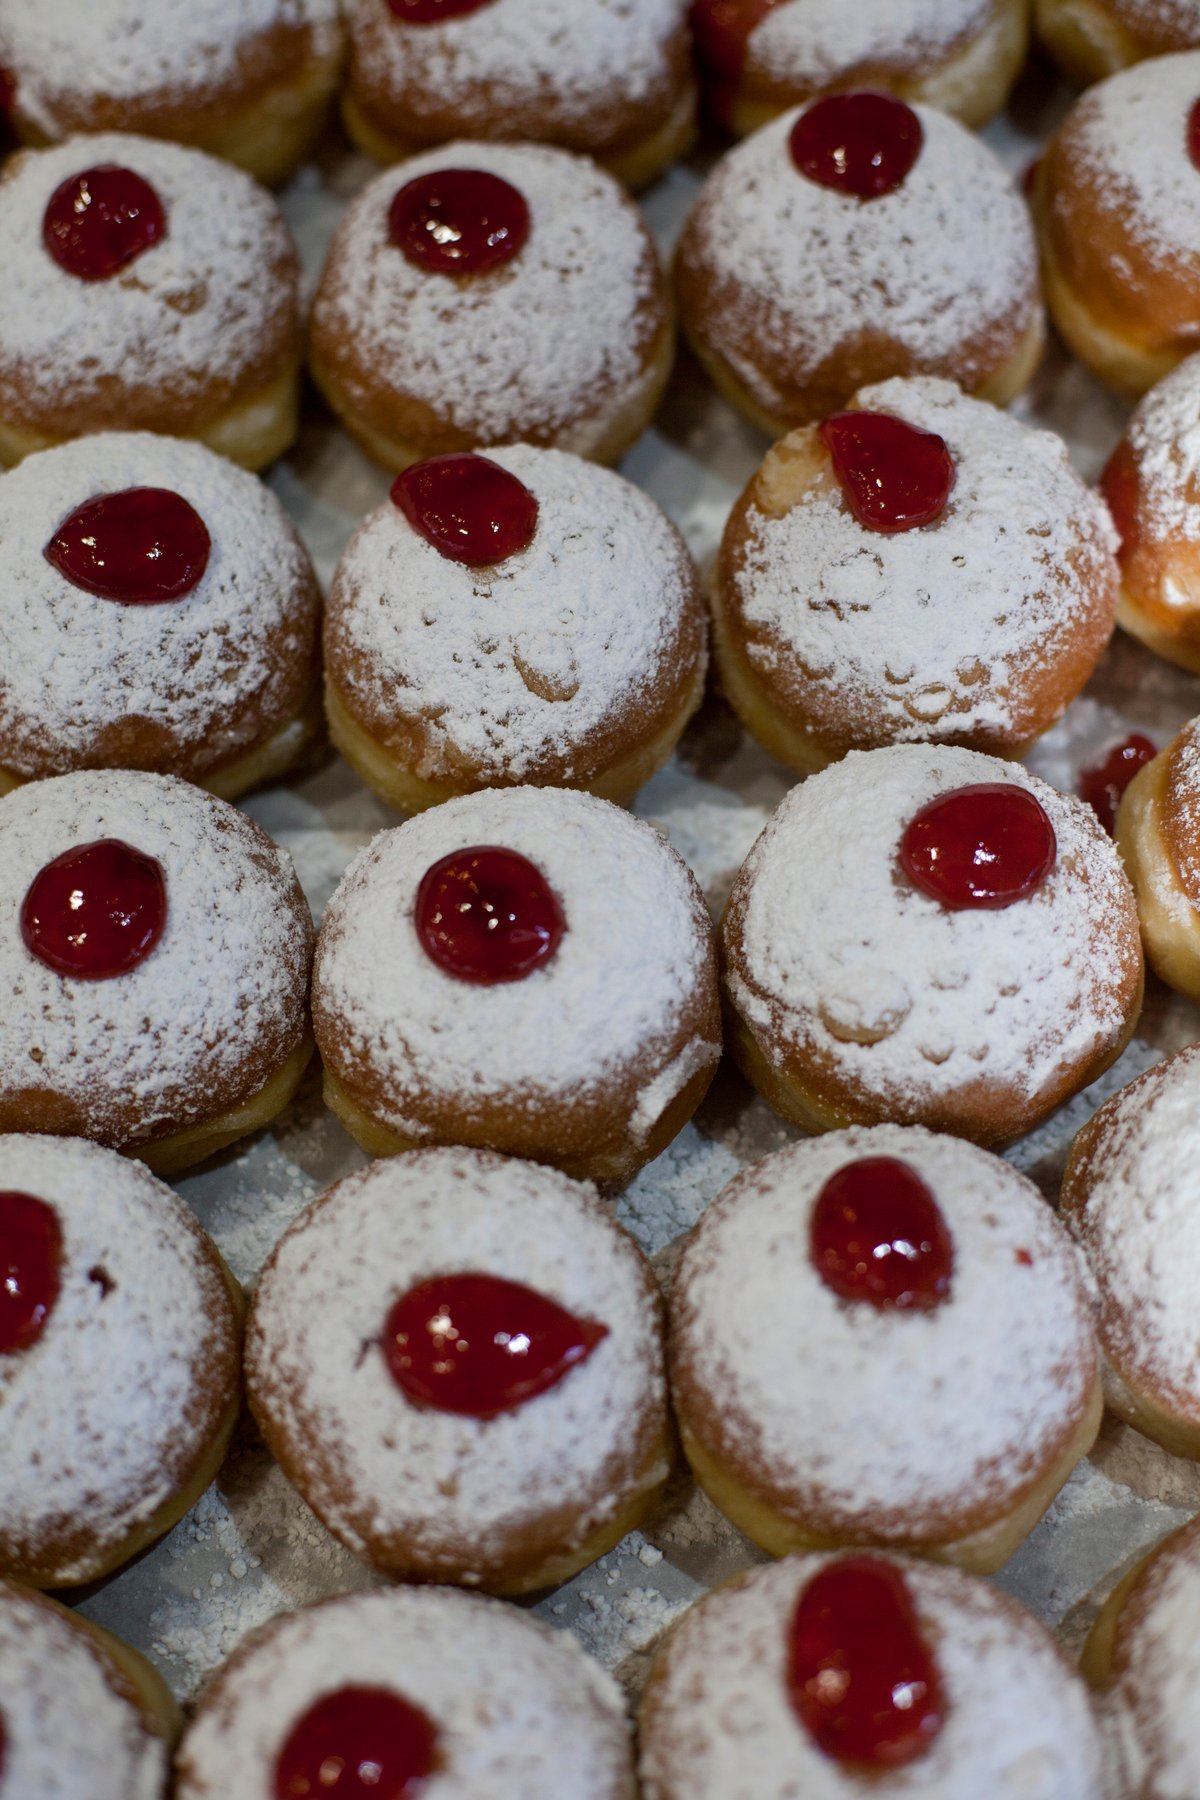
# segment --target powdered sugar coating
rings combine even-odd
[[[53,1573],[59,1586],[88,1580],[193,1477],[237,1394],[239,1326],[215,1251],[184,1204],[140,1164],[85,1141],[38,1136],[0,1135],[0,1188],[31,1194],[54,1208],[62,1233],[61,1289],[41,1334],[28,1349],[0,1356],[0,1410],[6,1452],[0,1460],[0,1557],[15,1577]]]
[[[0,764],[24,777],[49,775],[89,761],[106,761],[105,744],[125,721],[146,722],[163,765],[184,756],[189,773],[218,768],[288,721],[309,681],[319,602],[315,579],[298,534],[275,497],[261,482],[197,443],[144,433],[102,433],[35,454],[0,479]],[[212,541],[208,565],[198,585],[180,601],[154,605],[127,605],[99,598],[74,585],[46,558],[45,549],[66,517],[95,497],[135,487],[161,487],[180,495],[201,515]]]
[[[504,1793],[530,1800],[630,1800],[632,1785],[623,1701],[615,1684],[565,1633],[555,1632],[511,1606],[445,1589],[400,1588],[341,1598],[279,1618],[247,1641],[206,1693],[180,1751],[178,1800],[215,1800],[236,1793],[240,1800],[274,1800],[273,1767],[283,1740],[298,1718],[321,1696],[349,1684],[389,1687],[428,1713],[438,1728],[444,1761],[423,1789],[429,1800],[492,1800]]]
[[[1105,1791],[1101,1742],[1083,1683],[1040,1623],[991,1586],[956,1570],[913,1561],[898,1562],[936,1657],[946,1701],[944,1725],[923,1756],[870,1782],[817,1749],[790,1705],[786,1676],[789,1625],[800,1593],[829,1557],[794,1557],[753,1571],[709,1595],[683,1617],[659,1660],[642,1718],[641,1779],[646,1800],[680,1800],[689,1795],[719,1795],[726,1800],[853,1800],[868,1791],[923,1800],[954,1800],[987,1795],[992,1800],[1094,1800]]]
[[[1196,1728],[1195,1694],[1200,1677],[1200,1641],[1195,1630],[1200,1600],[1200,1559],[1195,1526],[1186,1526],[1157,1550],[1127,1601],[1117,1628],[1115,1667],[1117,1679],[1111,1694],[1114,1745],[1121,1749],[1125,1792],[1144,1800],[1193,1800],[1200,1787],[1200,1735]]]
[[[1162,798],[1160,828],[1166,843],[1172,869],[1182,890],[1180,901],[1173,910],[1185,930],[1193,929],[1195,908],[1200,907],[1200,716],[1184,726],[1165,753],[1168,758],[1168,774]]]
[[[755,65],[777,80],[801,78],[819,87],[861,65],[884,63],[917,70],[946,58],[986,25],[995,10],[994,0],[860,0],[850,9],[839,0],[790,0],[769,10],[749,34],[748,53]]]
[[[1200,354],[1186,359],[1146,394],[1135,409],[1126,427],[1126,440],[1133,455],[1138,477],[1138,532],[1190,543],[1200,542]]]

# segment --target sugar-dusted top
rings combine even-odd
[[[972,34],[982,30],[995,11],[995,0],[861,0],[849,9],[839,0],[790,0],[769,10],[749,34],[748,53],[755,67],[776,80],[802,80],[817,87],[864,65],[884,65],[920,71],[956,52]]]
[[[787,1689],[787,1632],[800,1591],[831,1558],[805,1555],[758,1568],[708,1595],[677,1625],[658,1663],[642,1719],[641,1779],[646,1800],[675,1800],[690,1794],[755,1796],[755,1800],[855,1800],[867,1792],[910,1800],[951,1800],[988,1795],[994,1800],[1093,1800],[1105,1791],[1101,1742],[1083,1684],[1043,1625],[997,1589],[956,1569],[896,1558],[914,1599],[919,1623],[932,1641],[946,1697],[945,1723],[923,1756],[872,1781],[830,1759],[810,1738],[790,1705]]]
[[[1200,907],[1200,716],[1184,726],[1167,749],[1168,773],[1162,799],[1160,828],[1166,841],[1171,865],[1181,887],[1184,904],[1178,908],[1178,916],[1191,922],[1187,902],[1193,908]]]
[[[5,1736],[4,1762],[0,1774],[0,1794],[19,1800],[82,1800],[160,1800],[168,1774],[167,1745],[149,1730],[134,1703],[131,1685],[96,1639],[60,1608],[5,1582],[0,1587],[0,1718]]]
[[[1139,1578],[1123,1610],[1118,1628],[1115,1659],[1116,1685],[1110,1692],[1113,1741],[1122,1754],[1123,1791],[1148,1800],[1193,1800],[1200,1787],[1200,1741],[1194,1697],[1200,1677],[1200,1646],[1195,1625],[1200,1602],[1200,1556],[1195,1525],[1188,1525],[1165,1541]]]
[[[274,1763],[290,1728],[318,1698],[347,1684],[390,1688],[429,1714],[438,1729],[444,1762],[424,1787],[429,1800],[493,1800],[505,1793],[534,1800],[630,1800],[629,1743],[622,1699],[614,1681],[569,1638],[510,1605],[441,1588],[397,1588],[336,1599],[279,1617],[248,1639],[209,1687],[180,1751],[178,1800],[274,1800]]]
[[[183,1202],[138,1162],[79,1139],[0,1135],[0,1188],[31,1194],[51,1206],[59,1218],[63,1247],[60,1294],[40,1335],[30,1348],[0,1357],[0,1407],[6,1454],[0,1460],[0,1548],[15,1576],[53,1567],[61,1584],[88,1580],[125,1537],[150,1519],[189,1480],[236,1393],[239,1331],[234,1306],[212,1246]],[[0,1708],[7,1707],[9,1690],[0,1661]]]
[[[0,988],[7,998],[0,1019],[0,1118],[15,1118],[30,1090],[62,1096],[80,1133],[122,1145],[213,1118],[257,1092],[302,1039],[311,924],[289,857],[233,806],[173,777],[116,771],[76,773],[29,784],[0,799]],[[116,838],[158,861],[165,872],[168,908],[165,931],[150,955],[127,974],[99,982],[61,976],[33,957],[22,940],[19,915],[26,892],[42,867],[69,849],[103,838]]]
[[[259,481],[199,444],[145,433],[100,433],[30,457],[0,480],[0,759],[24,777],[51,774],[82,759],[103,759],[106,735],[129,718],[149,723],[164,758],[202,748],[208,766],[218,766],[245,749],[296,705],[297,676],[307,679],[319,604],[314,575],[298,535],[276,497]],[[47,558],[44,550],[65,518],[94,497],[135,487],[162,487],[182,496],[202,517],[212,541],[208,564],[200,583],[183,600],[154,605],[126,605],[99,598],[72,584]]]
[[[1200,354],[1186,359],[1141,399],[1127,424],[1126,435],[1138,475],[1138,529],[1155,537],[1200,543]]]

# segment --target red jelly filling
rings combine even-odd
[[[451,168],[418,176],[397,190],[389,211],[389,237],[411,262],[427,270],[452,275],[476,274],[507,262],[518,254],[529,236],[530,220],[528,205],[519,190],[501,178],[480,170]]]
[[[149,183],[132,171],[112,164],[91,168],[63,182],[51,197],[43,219],[43,242],[48,253],[66,272],[81,279],[96,281],[110,278],[166,235],[166,217],[158,196]]]
[[[438,1763],[438,1731],[428,1714],[399,1695],[382,1688],[346,1686],[322,1696],[296,1723],[281,1749],[275,1767],[274,1793],[277,1800],[384,1800],[417,1800]]]
[[[538,522],[538,501],[519,479],[486,457],[472,454],[446,454],[412,466],[395,479],[390,496],[416,530],[444,556],[471,566],[493,565],[529,547]]]
[[[447,973],[463,980],[485,985],[521,979],[554,956],[567,926],[559,902],[537,866],[518,853],[498,846],[473,846],[440,859],[425,873],[418,890],[415,913],[416,928],[425,952]]]
[[[878,1156],[860,1159],[838,1170],[825,1184],[817,1198],[810,1223],[810,1255],[825,1284],[843,1299],[868,1301],[879,1309],[930,1310],[948,1296],[953,1265],[953,1245],[944,1217],[929,1187],[913,1169],[896,1158]]]
[[[947,909],[1002,908],[1028,897],[1039,888],[1055,865],[1057,846],[1052,823],[1036,798],[1023,787],[1003,782],[970,785],[942,794],[917,813],[904,832],[899,855],[903,870],[916,887]]]
[[[1200,99],[1193,103],[1189,112],[1187,126],[1187,150],[1193,165],[1200,169]]]
[[[141,487],[103,495],[84,504],[63,521],[45,548],[45,557],[75,586],[101,598],[132,604],[150,604],[178,600],[192,591],[204,575],[211,549],[211,538],[202,518],[182,496],[165,489]]]
[[[59,1295],[63,1235],[55,1209],[39,1199],[21,1191],[0,1191],[0,1354],[27,1350],[40,1336]]]
[[[1121,554],[1128,554],[1136,547],[1138,539],[1137,522],[1139,484],[1136,466],[1132,452],[1127,443],[1121,442],[1110,456],[1101,477],[1100,488],[1121,541]]]
[[[384,1345],[389,1371],[414,1405],[485,1419],[517,1407],[558,1384],[572,1368],[586,1360],[609,1331],[604,1324],[577,1317],[547,1297],[522,1284],[485,1274],[461,1273],[434,1278],[412,1288],[396,1302],[386,1321]]]
[[[1114,834],[1117,814],[1122,796],[1138,772],[1158,754],[1155,746],[1145,735],[1134,733],[1115,746],[1102,761],[1083,770],[1080,778],[1079,795],[1093,807],[1105,829],[1110,835]]]
[[[939,435],[921,430],[891,415],[866,411],[849,411],[830,416],[818,426],[818,434],[830,453],[834,472],[851,513],[864,528],[889,535],[935,523],[944,512],[955,483],[956,467],[947,445]]]
[[[911,1593],[900,1569],[882,1559],[865,1555],[844,1557],[826,1564],[801,1592],[791,1621],[787,1675],[790,1701],[801,1722],[821,1751],[837,1761],[867,1770],[898,1767],[924,1754],[942,1727],[945,1711],[937,1663],[920,1627]]]
[[[161,864],[120,840],[105,839],[72,848],[44,867],[35,878],[23,901],[20,918],[24,944],[39,961],[61,974],[94,979],[112,978],[134,969],[151,953],[161,936],[167,920],[167,889]]]
[[[435,24],[472,13],[490,2],[490,0],[386,0],[390,11],[400,22],[416,24]]]
[[[792,160],[801,174],[819,184],[868,201],[899,189],[916,162],[923,144],[923,128],[915,112],[903,102],[883,93],[864,91],[826,96],[810,105],[793,126],[789,141]]]

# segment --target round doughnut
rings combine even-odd
[[[1035,23],[1038,37],[1070,79],[1081,84],[1098,81],[1144,59],[1200,47],[1200,20],[1193,0],[1034,0]]]
[[[0,799],[0,984],[7,999],[0,1017],[0,1131],[39,1131],[88,1137],[138,1155],[160,1174],[184,1168],[269,1122],[292,1097],[312,1051],[305,1006],[312,937],[311,917],[289,859],[253,821],[227,803],[175,778],[144,773],[87,771],[28,784]]]
[[[1160,978],[1189,997],[1200,999],[1200,717],[1188,723],[1170,744],[1140,770],[1124,793],[1117,816],[1117,844],[1136,895],[1142,935],[1148,961]]]
[[[927,376],[860,389],[847,414],[795,430],[773,447],[733,508],[723,536],[714,590],[716,662],[723,690],[751,734],[786,765],[808,773],[855,749],[906,741],[952,742],[1001,755],[1019,755],[1061,715],[1091,675],[1112,633],[1117,585],[1112,529],[1105,510],[1071,468],[1063,442]],[[918,455],[928,467],[927,493],[913,493]]]

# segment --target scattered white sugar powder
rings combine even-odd
[[[1161,826],[1168,834],[1165,860],[1171,873],[1178,877],[1175,891],[1167,897],[1172,910],[1188,932],[1194,931],[1196,910],[1200,910],[1200,718],[1194,718],[1178,735],[1170,747],[1169,776],[1163,801]],[[1164,881],[1155,881],[1156,894],[1167,886]]]
[[[801,79],[816,86],[853,72],[857,65],[877,66],[882,63],[920,72],[956,51],[968,37],[983,29],[996,10],[994,0],[859,0],[851,7],[842,0],[790,0],[771,9],[752,30],[748,50],[755,67],[780,80]]]
[[[1118,1739],[1124,1753],[1126,1793],[1153,1795],[1153,1800],[1194,1800],[1200,1789],[1200,1732],[1197,1728],[1196,1692],[1200,1681],[1200,1641],[1195,1624],[1200,1614],[1200,1564],[1194,1531],[1188,1530],[1158,1559],[1135,1595],[1136,1608],[1121,1633],[1121,1675],[1112,1696]]]
[[[1192,543],[1200,541],[1200,355],[1187,358],[1140,401],[1128,424],[1127,435],[1139,477],[1139,516],[1154,535]]]

